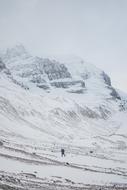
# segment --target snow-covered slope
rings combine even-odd
[[[127,155],[127,129],[126,125],[127,121],[126,102],[126,96],[123,97],[120,92],[112,87],[110,77],[104,72],[92,65],[84,61],[80,58],[75,57],[61,58],[43,58],[31,56],[21,44],[11,49],[8,49],[5,53],[1,54],[0,67],[0,134],[1,150],[0,159],[4,159],[11,155],[10,160],[14,159],[18,154],[13,153],[17,151],[21,154],[18,159],[21,163],[24,160],[23,151],[25,156],[29,161],[33,160],[33,151],[37,153],[36,161],[38,162],[43,158],[39,158],[42,154],[53,163],[62,164],[66,162],[72,164],[72,167],[80,165],[81,168],[85,167],[90,172],[103,172],[111,173],[115,176],[120,175],[119,179],[114,177],[113,179],[109,176],[106,182],[107,177],[102,184],[106,183],[124,183],[127,179],[125,176],[127,175],[126,161]],[[59,152],[61,147],[65,148],[68,155],[65,160],[59,160]],[[113,163],[118,162],[119,164],[115,166],[100,164],[104,158],[106,162]],[[87,164],[81,160],[86,158],[86,159],[95,158]],[[8,170],[1,165],[4,171],[16,172],[16,170],[8,169]],[[25,172],[25,167],[20,164],[16,167],[22,167]],[[90,184],[96,184],[93,179]],[[90,183],[86,178],[85,184]],[[29,152],[29,158],[25,155]],[[79,161],[77,162],[78,156],[79,154]],[[99,180],[97,184],[101,184]],[[78,182],[81,183],[80,179]]]

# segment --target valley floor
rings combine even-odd
[[[91,148],[87,147],[74,146],[70,145],[50,144],[45,143],[38,146],[13,143],[10,144],[9,141],[4,141],[3,145],[0,146],[0,189],[7,190],[12,190],[10,189],[19,190],[33,190],[37,189],[54,190],[81,190],[85,189],[92,190],[105,190],[109,189],[114,190],[127,190],[127,150],[113,150],[111,155],[111,150],[105,151],[94,150],[93,149],[91,153]],[[66,156],[61,158],[60,151],[61,146],[65,148],[66,152]]]

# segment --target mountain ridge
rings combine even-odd
[[[24,189],[43,189],[45,182],[47,185],[46,189],[56,189],[56,187],[71,190],[75,188],[85,189],[89,187],[94,190],[96,188],[106,188],[115,189],[121,188],[126,189],[127,173],[127,129],[126,125],[127,121],[127,96],[123,93],[112,86],[110,77],[105,72],[86,62],[79,58],[59,59],[43,58],[30,55],[24,47],[17,46],[16,48],[9,49],[1,55],[0,64],[0,187],[10,186]],[[66,157],[60,157],[60,152],[61,148],[65,148]]]
[[[20,76],[20,80],[22,76],[22,81],[23,83],[23,79],[28,78],[33,83],[37,83],[38,87],[42,88],[46,89],[45,90],[50,88],[48,83],[50,82],[50,86],[54,86],[58,88],[68,88],[69,85],[72,85],[79,84],[79,91],[76,92],[83,92],[83,86],[85,89],[85,80],[89,78],[90,76],[88,75],[101,75],[108,87],[111,88],[111,81],[109,77],[106,73],[87,63],[86,63],[80,58],[79,57],[74,61],[69,60],[69,63],[65,58],[66,62],[62,61],[62,64],[61,62],[54,59],[35,57],[31,56],[25,49],[23,45],[19,45],[14,48],[10,49],[7,49],[6,53],[2,56],[4,61],[11,71],[13,74],[13,71],[18,73],[14,74],[15,75]],[[111,93],[115,95],[113,96],[119,97],[118,93],[116,92],[114,88],[112,88],[112,92]],[[71,70],[71,73],[68,71]],[[21,69],[21,74],[20,72]],[[62,80],[64,81],[59,81]]]
[[[63,134],[59,131],[59,126],[68,126],[67,128],[70,130],[74,122],[76,122],[78,126],[82,125],[81,123],[88,119],[96,120],[108,120],[108,118],[112,117],[113,113],[118,112],[122,110],[123,102],[119,94],[112,86],[110,77],[103,71],[83,61],[81,58],[77,58],[72,64],[70,60],[67,62],[54,60],[47,58],[33,57],[26,51],[24,47],[20,45],[15,48],[7,50],[7,51],[2,57],[4,70],[8,70],[8,74],[4,73],[1,77],[1,82],[2,79],[11,86],[13,82],[13,87],[17,96],[21,96],[22,101],[21,102],[17,99],[18,106],[14,104],[13,106],[22,121],[26,117],[25,123],[30,122],[31,125],[30,120],[28,116],[34,117],[33,113],[35,114],[37,121],[42,122],[46,123],[47,126],[52,129],[52,133],[55,134],[55,126],[58,127],[57,133]],[[16,89],[16,88],[29,99],[29,97],[37,97],[42,102],[46,102],[45,107],[47,106],[47,109],[43,108],[40,110],[31,101],[33,109],[26,104],[31,111],[26,111],[22,96]],[[37,127],[38,130],[43,130],[47,133],[48,129],[45,130],[45,127],[42,127],[43,129],[35,123],[35,128]],[[7,95],[7,99],[12,102],[12,105],[14,100]],[[63,137],[68,136],[68,134],[64,134]],[[50,126],[53,124],[54,128]],[[45,118],[43,121],[43,117]]]

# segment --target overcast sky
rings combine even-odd
[[[39,55],[46,55],[73,54],[81,57],[107,72],[111,77],[114,86],[127,92],[127,0],[0,0],[0,48],[12,46],[18,43],[22,43],[33,53]]]

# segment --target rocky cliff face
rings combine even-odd
[[[6,68],[4,63],[3,62],[1,58],[0,59],[0,71],[1,71]]]
[[[64,60],[47,58],[35,57],[31,56],[25,49],[23,46],[16,46],[15,48],[9,49],[4,53],[0,62],[0,68],[7,74],[8,78],[12,82],[16,85],[26,90],[39,94],[45,94],[46,93],[50,94],[50,99],[54,98],[57,99],[61,98],[66,99],[67,102],[72,100],[72,103],[68,103],[73,106],[75,116],[79,115],[82,117],[86,117],[94,119],[106,119],[111,116],[114,110],[114,105],[112,108],[111,104],[116,104],[116,110],[121,110],[122,101],[120,96],[118,92],[112,86],[110,77],[104,72],[92,65],[85,62],[81,59]],[[65,103],[62,101],[63,102],[61,106],[57,108],[57,112],[60,116],[64,112],[64,108],[60,107]],[[72,119],[70,114],[70,115],[65,123]],[[56,116],[55,112],[51,111],[52,115]],[[71,113],[70,107],[67,113]]]
[[[102,73],[102,77],[103,77],[105,83],[109,86],[111,86],[111,80],[109,76],[103,71]]]
[[[85,81],[83,77],[78,77],[78,79],[74,78],[65,64],[58,61],[46,58],[33,57],[28,53],[27,52],[23,46],[16,46],[16,47],[12,49],[8,49],[4,55],[3,56],[3,60],[7,66],[10,70],[13,77],[17,82],[21,83],[29,88],[32,84],[35,86],[40,88],[44,90],[48,90],[53,87],[56,88],[61,88],[68,89],[70,88],[70,92],[83,92],[85,88]],[[75,88],[76,88],[77,85],[79,89],[75,90],[70,87]]]
[[[7,50],[2,56],[2,60],[0,62],[0,66],[1,70],[4,70],[9,73],[8,78],[16,85],[22,88],[31,92],[42,94],[48,97],[45,93],[50,94],[50,99],[59,99],[60,97],[64,99],[68,102],[72,101],[72,103],[69,103],[75,111],[73,112],[77,117],[80,113],[81,117],[96,118],[100,118],[105,119],[109,117],[113,113],[114,107],[110,106],[113,104],[116,104],[116,110],[119,110],[121,105],[121,98],[118,92],[112,87],[110,77],[103,71],[90,64],[83,61],[82,59],[78,58],[68,59],[62,60],[54,58],[44,58],[31,56],[25,49],[22,45]],[[61,107],[64,103],[62,99],[62,104],[57,112],[60,116],[63,112],[64,108]],[[56,116],[55,112],[51,112],[52,114]],[[70,109],[66,113],[70,113]],[[71,115],[70,118],[72,120]]]
[[[4,62],[3,62],[1,58],[0,59],[0,72],[2,72],[8,75],[9,77],[11,74],[9,70],[6,66]]]
[[[40,88],[44,90],[48,90],[54,88],[60,88],[64,89],[68,92],[77,93],[84,93],[87,88],[86,84],[86,81],[94,77],[99,80],[102,82],[100,83],[105,83],[110,90],[110,94],[115,98],[120,98],[118,94],[115,90],[111,85],[111,81],[109,76],[104,72],[97,69],[93,66],[92,67],[85,63],[82,59],[78,59],[76,65],[76,69],[75,67],[75,63],[73,66],[73,63],[68,64],[65,62],[56,61],[55,59],[42,58],[38,57],[34,57],[29,54],[22,45],[19,45],[14,48],[10,49],[7,49],[6,53],[2,56],[4,63],[3,63],[1,59],[1,69],[5,67],[5,63],[9,69],[10,70],[14,80],[18,83],[22,83],[22,85],[29,89],[32,84],[35,86]],[[76,73],[73,72],[74,68],[76,70],[81,70]],[[102,77],[102,81],[98,78]],[[77,68],[78,66],[79,64],[79,68]]]

